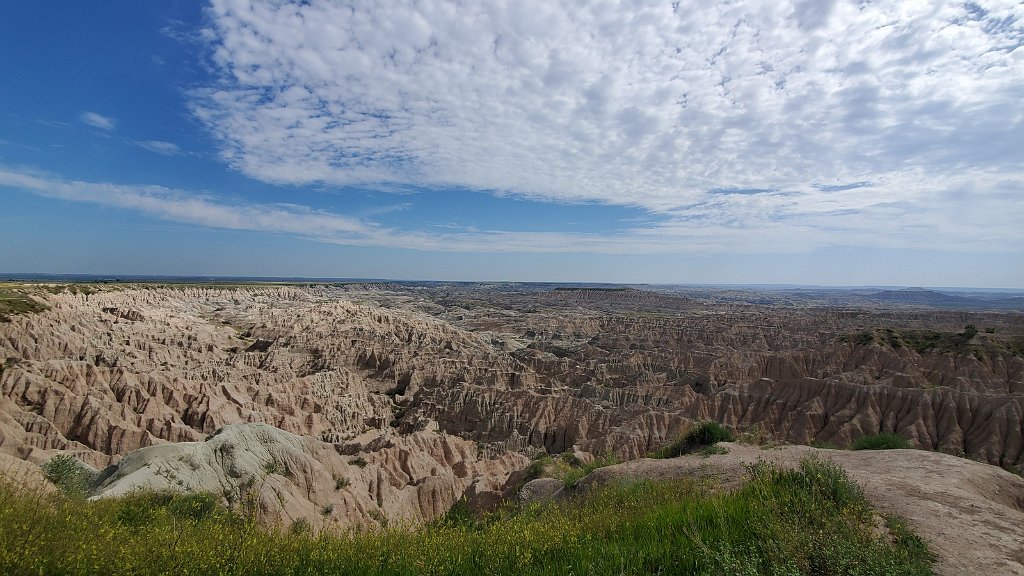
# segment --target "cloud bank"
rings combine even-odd
[[[224,161],[248,177],[275,184],[426,190],[438,199],[451,187],[545,202],[618,204],[647,210],[653,223],[627,224],[617,233],[593,234],[463,229],[391,229],[373,221],[379,214],[345,215],[291,203],[248,204],[162,187],[77,181],[0,167],[0,184],[48,196],[133,210],[162,219],[215,227],[284,233],[326,242],[426,250],[633,253],[794,253],[826,246],[1024,252],[1024,3],[998,0],[974,3],[819,0],[788,2],[600,2],[540,0],[292,3],[277,1],[212,0],[205,36],[216,80],[189,93],[190,111],[213,133]],[[182,152],[175,144],[150,139],[133,143],[163,155]],[[84,111],[79,120],[102,130],[114,130],[114,119]]]
[[[478,2],[321,2],[308,4],[214,0],[209,11],[213,63],[220,74],[220,84],[192,92],[192,109],[219,140],[225,161],[246,175],[270,183],[458,187],[553,202],[592,202],[640,207],[668,219],[664,228],[636,232],[700,237],[703,244],[728,243],[729,229],[744,228],[775,234],[777,225],[802,228],[805,241],[862,244],[864,234],[920,244],[959,232],[1021,247],[1021,233],[1005,225],[1006,214],[1022,218],[1024,124],[1024,3],[1001,1],[966,3],[817,1],[763,3],[530,1]],[[956,216],[966,207],[978,226]],[[894,236],[879,225],[902,227]]]
[[[956,164],[1002,166],[1016,154],[1024,93],[1023,6],[1014,2],[967,4],[911,2],[738,2],[720,5],[696,2],[601,3],[516,1],[488,3],[417,2],[383,9],[379,3],[292,3],[215,0],[210,11],[223,85],[196,93],[195,111],[223,141],[226,158],[248,175],[273,182],[427,182],[536,195],[552,199],[627,202],[658,208],[679,203],[680,199],[716,187],[778,188],[874,179],[878,173],[902,172],[907,163],[931,169]]]

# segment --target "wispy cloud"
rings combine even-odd
[[[1023,185],[1019,180],[1002,186],[992,180],[980,184],[967,176],[950,183],[956,190],[939,199],[944,210],[921,211],[913,202],[871,200],[855,189],[837,191],[826,196],[762,194],[728,194],[667,213],[654,222],[645,222],[607,234],[548,231],[487,230],[456,225],[391,228],[372,221],[372,212],[356,217],[295,204],[230,202],[215,196],[159,186],[77,181],[25,170],[0,168],[0,186],[58,199],[95,204],[133,211],[153,218],[208,227],[290,235],[321,242],[430,251],[637,254],[647,253],[734,254],[797,253],[832,245],[942,249],[952,251],[1021,251],[1024,247],[1018,224],[1024,216],[1024,199],[1014,192]],[[1001,192],[987,196],[976,194],[978,185]],[[900,226],[879,230],[877,222],[898,222]]]
[[[871,183],[866,181],[859,182],[855,182],[846,184],[835,184],[831,185],[821,184],[814,184],[815,188],[823,192],[834,192],[866,187],[871,185]]]
[[[352,218],[313,210],[307,207],[285,204],[230,204],[209,196],[158,186],[146,185],[142,186],[67,180],[44,174],[35,174],[23,171],[0,170],[0,186],[20,189],[42,196],[78,202],[85,202],[134,211],[165,220],[218,228],[252,230],[326,238],[351,234],[364,235],[373,232],[372,227]]]
[[[145,141],[135,141],[134,143],[141,147],[156,153],[164,155],[176,155],[181,153],[180,147],[173,143],[156,140],[147,140]]]
[[[84,111],[79,117],[80,121],[88,125],[102,130],[109,131],[115,130],[116,122],[113,118],[89,111]]]

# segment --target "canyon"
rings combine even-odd
[[[964,302],[910,294],[696,288],[670,289],[483,283],[185,284],[91,284],[89,289],[23,284],[18,289],[39,308],[0,323],[0,456],[41,465],[59,452],[72,455],[97,471],[97,496],[122,494],[138,487],[215,491],[231,502],[247,497],[272,517],[288,523],[304,518],[339,527],[415,524],[437,518],[463,497],[477,509],[490,509],[516,495],[532,457],[542,453],[638,460],[688,431],[697,421],[716,420],[748,444],[846,448],[865,435],[894,432],[916,448],[988,464],[1011,479],[1024,468],[1024,316],[1011,299]]]

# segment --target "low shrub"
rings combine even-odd
[[[66,454],[58,454],[41,466],[44,476],[66,495],[76,497],[85,497],[90,493],[96,475],[83,464],[73,457]]]
[[[203,492],[176,495],[172,498],[167,507],[169,512],[175,517],[197,521],[210,517],[219,511],[220,498],[213,494]]]
[[[911,447],[908,441],[895,433],[887,432],[881,432],[861,437],[855,441],[851,448],[854,450],[877,450],[900,449],[909,449]]]
[[[578,468],[574,468],[563,475],[562,479],[567,489],[573,489],[578,481],[592,472],[596,469],[620,463],[620,461],[615,455],[609,452],[603,456],[596,458],[589,463],[580,465]]]
[[[116,519],[119,524],[129,527],[144,527],[164,517],[197,522],[211,518],[226,511],[220,504],[221,499],[214,494],[203,492],[179,493],[160,491],[139,491],[121,497],[116,501],[117,505]]]
[[[716,422],[708,421],[700,424],[683,436],[667,446],[649,454],[650,458],[671,458],[701,450],[722,441],[729,442],[735,441],[733,434]]]

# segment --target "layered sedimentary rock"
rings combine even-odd
[[[473,504],[486,505],[508,495],[511,472],[526,465],[527,458],[510,452],[492,460],[479,456],[474,443],[430,429],[403,436],[386,435],[373,438],[368,444],[352,444],[344,450],[307,436],[298,436],[265,424],[237,424],[224,427],[203,442],[164,443],[133,451],[103,472],[94,499],[126,494],[138,489],[199,491],[222,495],[228,503],[255,507],[262,518],[288,525],[300,519],[315,527],[348,528],[371,525],[412,525],[441,516],[461,497],[478,500]]]
[[[1024,360],[1019,352],[1024,320],[1016,313],[735,305],[640,291],[526,291],[451,287],[341,286],[158,287],[128,286],[91,293],[39,293],[50,310],[0,323],[0,452],[39,463],[62,449],[101,469],[134,450],[171,442],[203,443],[226,425],[260,423],[291,433],[355,460],[392,441],[411,458],[439,464],[414,467],[389,482],[399,493],[407,486],[446,495],[427,498],[442,503],[478,492],[497,493],[524,457],[538,450],[561,452],[574,447],[595,454],[614,452],[621,458],[639,457],[685,431],[696,420],[710,419],[776,441],[846,445],[865,434],[888,430],[902,435],[917,447],[940,450],[1007,467],[1024,465]],[[905,345],[882,329],[933,331],[959,347],[948,349]],[[354,477],[353,515],[362,522],[368,513],[354,503],[379,499]],[[384,510],[386,518],[427,518],[440,509],[429,505],[405,517],[397,504]],[[473,471],[452,476],[443,471],[457,462]],[[968,323],[982,328],[976,335],[956,336]],[[303,511],[332,502],[307,498]]]

